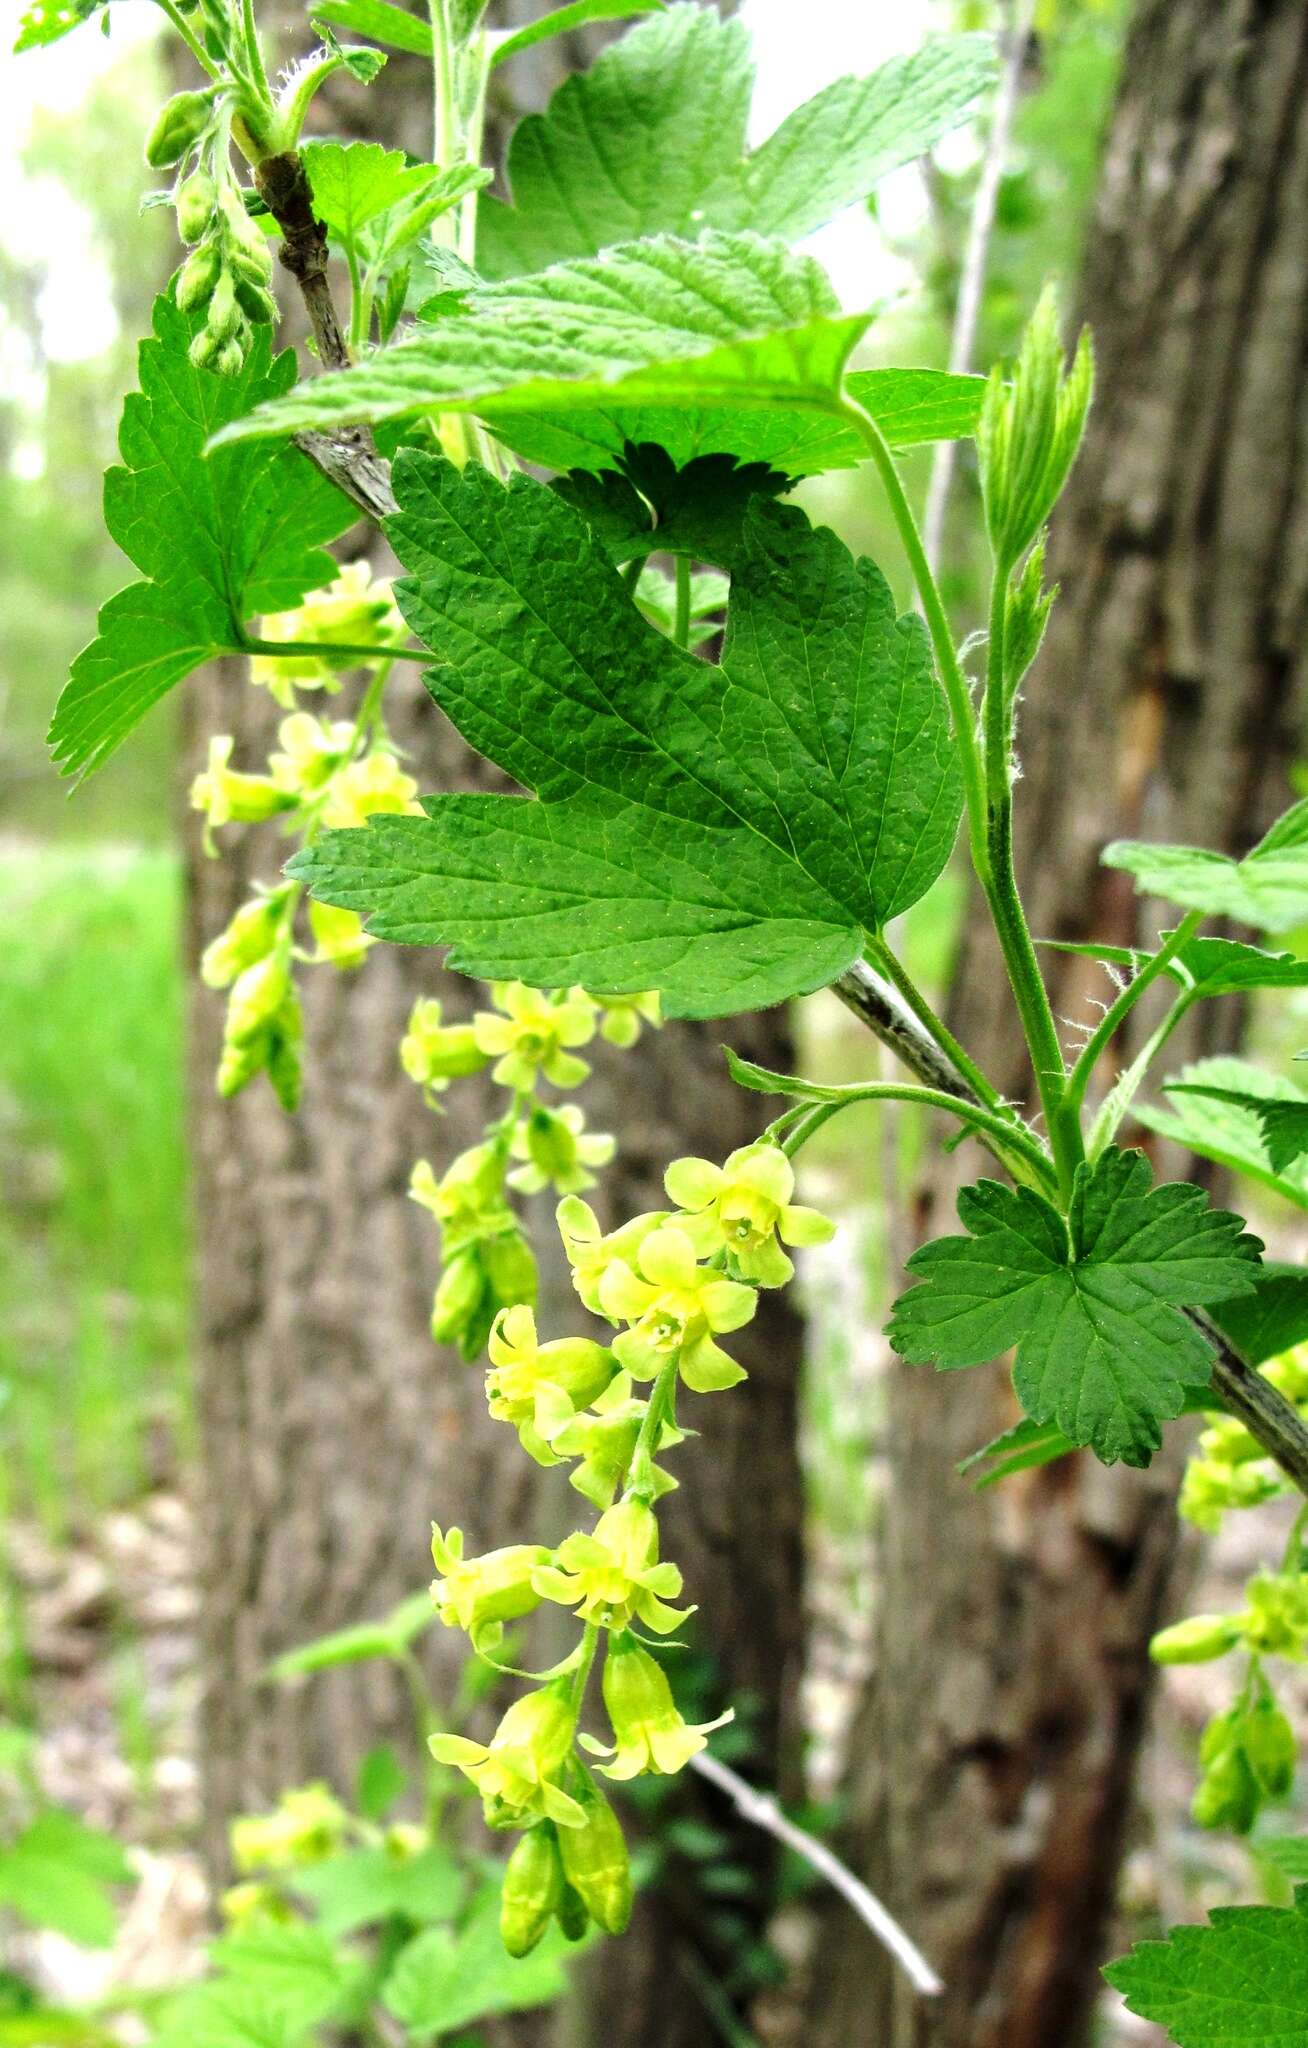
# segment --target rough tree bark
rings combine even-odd
[[[1286,769],[1299,748],[1308,670],[1308,311],[1302,287],[1308,236],[1308,21],[1300,0],[1141,0],[1107,144],[1082,296],[1099,359],[1098,397],[1084,451],[1054,533],[1062,600],[1022,716],[1019,857],[1034,929],[1047,936],[1149,943],[1171,913],[1133,898],[1128,877],[1098,868],[1098,849],[1119,832],[1245,851],[1289,798]],[[896,1366],[887,1397],[890,1474],[877,1671],[858,1718],[850,1790],[852,1855],[925,1946],[949,1987],[933,2006],[916,2005],[851,1923],[830,1926],[810,2012],[818,2048],[872,2038],[883,2048],[1077,2048],[1087,2041],[1150,1687],[1145,1643],[1166,1609],[1176,1550],[1176,1444],[1145,1474],[1106,1471],[1082,1457],[977,1496],[952,1467],[1013,1416],[1000,1370],[946,1375]],[[1029,1085],[1008,1020],[1001,969],[972,915],[966,919],[949,1021],[1003,1087],[1021,1096]],[[921,1231],[950,1229],[957,1181],[986,1169],[976,1157],[952,1161],[923,1194]],[[1230,1046],[1240,1021],[1231,1004],[1201,1011],[1171,1060]],[[1084,963],[1051,957],[1057,1011],[1082,1017],[1095,985]]]
[[[231,1104],[213,1094],[222,1000],[198,988],[192,1005],[190,1118],[197,1231],[196,1349],[203,1453],[200,1510],[203,1682],[201,1756],[210,1858],[221,1868],[227,1817],[312,1774],[346,1787],[361,1752],[406,1725],[401,1688],[379,1667],[350,1667],[272,1697],[257,1684],[268,1658],[308,1636],[378,1613],[425,1581],[427,1522],[462,1523],[476,1547],[566,1528],[581,1504],[560,1475],[545,1475],[550,1504],[536,1513],[538,1477],[509,1430],[488,1423],[479,1371],[433,1349],[427,1328],[436,1264],[430,1222],[405,1196],[411,1162],[422,1153],[444,1158],[476,1138],[495,1091],[475,1079],[451,1088],[447,1119],[435,1124],[398,1068],[396,1046],[415,995],[438,992],[454,1014],[474,1007],[480,994],[420,951],[379,946],[359,975],[308,974],[305,1106],[293,1120],[279,1115],[260,1082]],[[753,1375],[741,1397],[699,1404],[694,1482],[670,1502],[668,1547],[708,1616],[723,1691],[748,1690],[758,1703],[758,1771],[777,1777],[800,1657],[800,1493],[794,1412],[802,1330],[793,1309],[773,1301],[738,1349]],[[761,1105],[728,1082],[717,1043],[723,1035],[774,1068],[793,1058],[783,1013],[724,1027],[673,1026],[621,1057],[601,1047],[588,1104],[594,1126],[617,1131],[621,1155],[600,1201],[614,1219],[660,1203],[662,1165],[685,1150],[718,1155],[756,1134]],[[621,1955],[626,2048],[703,2039],[703,2014],[676,1965],[689,1934],[684,1908],[671,1894],[646,1901]],[[205,860],[195,828],[188,830],[189,960],[224,923],[256,878],[275,874],[285,848],[271,833],[237,835],[218,861]],[[229,662],[196,679],[188,697],[187,777],[209,733],[234,731],[237,760],[260,759],[276,723],[276,708]],[[424,787],[473,787],[486,772],[413,682],[400,678],[387,698],[393,730]],[[420,67],[398,58],[367,102],[367,118],[421,149],[427,84]],[[438,1630],[423,1645],[441,1691],[464,1654],[461,1638]]]

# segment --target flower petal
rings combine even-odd
[[[705,1315],[711,1329],[718,1332],[736,1330],[751,1320],[756,1311],[758,1298],[755,1290],[741,1283],[723,1279],[711,1281],[701,1289],[700,1298]]]
[[[665,1287],[689,1288],[694,1286],[697,1266],[694,1245],[685,1231],[672,1224],[659,1227],[643,1240],[638,1253],[640,1269],[649,1281]]]
[[[747,1377],[745,1370],[729,1357],[707,1335],[681,1352],[680,1376],[692,1391],[704,1393],[722,1390],[738,1383]]]
[[[722,1169],[708,1161],[694,1156],[685,1156],[672,1161],[665,1172],[664,1183],[668,1196],[679,1207],[693,1212],[704,1208],[715,1199],[723,1183]]]
[[[638,1321],[656,1297],[656,1290],[637,1276],[625,1261],[615,1259],[604,1269],[599,1282],[598,1294],[604,1313],[612,1320]]]

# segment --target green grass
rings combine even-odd
[[[149,1479],[157,1446],[184,1456],[190,1439],[186,1312],[189,1255],[182,1123],[181,976],[177,953],[181,873],[172,855],[123,847],[0,846],[0,1185],[0,1489],[0,1510],[35,1512],[55,1535],[138,1493]]]

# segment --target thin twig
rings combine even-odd
[[[691,1767],[725,1794],[745,1820],[769,1833],[800,1856],[848,1901],[853,1910],[899,1964],[922,1996],[937,1996],[945,1989],[942,1981],[912,1940],[872,1891],[824,1844],[788,1820],[773,1796],[760,1792],[706,1751],[690,1758]]]
[[[952,373],[963,374],[971,367],[999,190],[1019,92],[1023,64],[1034,17],[1035,0],[1012,0],[1003,47],[1003,63],[985,152],[969,224],[968,238],[962,265],[948,367]],[[933,574],[939,566],[946,508],[955,468],[957,443],[941,440],[934,450],[923,521],[924,547]]]

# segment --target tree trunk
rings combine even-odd
[[[229,1816],[315,1774],[347,1790],[359,1756],[378,1739],[405,1740],[406,1704],[394,1675],[379,1666],[350,1666],[271,1696],[257,1682],[269,1658],[299,1641],[383,1611],[426,1581],[428,1522],[463,1524],[473,1547],[564,1533],[585,1510],[561,1474],[538,1475],[509,1429],[488,1422],[480,1369],[434,1349],[427,1329],[436,1267],[433,1227],[405,1194],[414,1157],[446,1158],[476,1138],[497,1091],[476,1078],[451,1087],[446,1118],[435,1123],[398,1067],[396,1047],[415,996],[437,992],[455,1015],[482,1000],[474,985],[442,973],[432,952],[378,946],[358,975],[308,972],[305,1106],[291,1119],[276,1110],[262,1080],[231,1104],[213,1093],[223,1000],[196,986],[191,1029],[191,1135],[197,1231],[196,1349],[203,1459],[200,1524],[204,1686],[201,1757],[210,1859],[221,1869]],[[776,1781],[800,1655],[800,1487],[794,1422],[802,1331],[795,1310],[773,1299],[737,1348],[753,1377],[738,1396],[695,1404],[702,1438],[684,1453],[685,1489],[668,1504],[668,1544],[706,1618],[720,1697],[747,1690],[756,1702],[756,1770]],[[723,1035],[772,1068],[794,1059],[784,1012],[722,1026],[671,1026],[622,1056],[601,1047],[586,1098],[593,1126],[617,1132],[620,1154],[598,1199],[614,1219],[660,1204],[662,1166],[683,1151],[720,1155],[756,1134],[762,1105],[728,1081],[718,1044]],[[677,1963],[688,1941],[685,1893],[673,1871],[669,1893],[648,1896],[621,1954],[625,2048],[703,2039],[703,2014]],[[258,879],[275,876],[286,848],[270,831],[241,833],[211,862],[188,830],[190,963]],[[236,761],[257,764],[280,715],[235,663],[218,664],[189,686],[187,777],[212,732],[234,732]],[[473,788],[489,774],[405,674],[388,685],[388,720],[424,788]],[[426,77],[400,58],[367,97],[363,116],[420,149]],[[423,1643],[439,1694],[449,1691],[466,1648],[461,1637],[437,1629]],[[556,1272],[543,1291],[568,1316],[581,1312]],[[741,1841],[738,1860],[757,1863],[757,1837]],[[402,70],[414,77],[414,94],[396,99]]]
[[[1148,944],[1178,913],[1138,903],[1127,876],[1098,868],[1101,845],[1120,833],[1245,851],[1284,805],[1302,726],[1308,618],[1308,311],[1302,287],[1308,236],[1308,20],[1300,0],[1141,0],[1106,151],[1082,297],[1099,355],[1098,395],[1085,448],[1055,529],[1055,568],[1064,592],[1022,716],[1018,857],[1035,932]],[[850,1785],[850,1853],[923,1943],[947,1982],[943,1999],[918,2004],[848,1920],[830,1924],[813,1999],[813,2041],[826,2048],[872,2039],[888,2048],[1079,2048],[1087,2041],[1149,1695],[1148,1635],[1166,1615],[1178,1544],[1173,1502],[1181,1446],[1173,1440],[1148,1473],[1106,1471],[1084,1455],[978,1495],[952,1466],[1015,1415],[1000,1368],[948,1375],[894,1365],[888,1395],[889,1499],[877,1670],[859,1715]],[[1028,1087],[997,960],[978,913],[966,918],[949,1021],[1001,1086],[1020,1097]],[[1046,954],[1057,1013],[1080,1016],[1107,985],[1088,962]],[[953,1228],[953,1192],[982,1165],[975,1155],[949,1161],[923,1194],[922,1233]],[[1230,1047],[1241,1020],[1232,1003],[1203,1009],[1169,1061]]]

